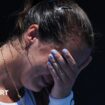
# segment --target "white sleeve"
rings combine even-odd
[[[70,92],[69,96],[66,97],[61,99],[54,98],[50,96],[49,97],[49,105],[74,105],[73,92],[71,90],[71,94]]]

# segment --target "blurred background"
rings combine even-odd
[[[89,64],[87,68],[83,70],[77,79],[75,84],[73,88],[75,97],[76,105],[105,105],[105,68],[104,64],[105,66],[105,31],[104,27],[105,23],[105,7],[104,0],[75,0],[83,9],[86,12],[92,23],[95,35],[95,46],[93,54],[93,61]],[[25,0],[1,0],[0,5],[0,42],[5,39],[7,34],[12,32],[13,27],[14,28],[17,16],[15,15],[20,11],[21,11],[24,1]],[[37,1],[39,0],[34,0]]]

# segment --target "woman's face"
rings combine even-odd
[[[34,45],[30,48],[29,53],[29,55],[31,66],[32,67],[28,68],[25,70],[24,71],[22,75],[22,82],[25,87],[36,92],[40,91],[41,89],[50,85],[53,85],[53,80],[51,75],[47,67],[48,58],[48,54],[49,55],[51,50],[55,48],[56,45],[53,45],[40,43],[37,48],[35,47],[34,46]],[[90,56],[91,50],[92,49],[90,49],[85,46],[82,49],[82,50],[78,48],[76,48],[72,49],[72,50],[68,48],[68,49],[80,67],[81,67],[86,63],[87,63],[88,60]]]
[[[26,69],[27,70],[23,70],[24,72],[22,74],[22,83],[24,86],[25,87],[31,90],[36,91],[36,92],[41,90],[42,88],[51,85],[49,84],[53,84],[53,81],[49,71],[47,67],[48,57],[48,56],[50,53],[51,49],[55,48],[53,47],[55,46],[50,44],[39,43],[37,47],[33,45],[29,50],[29,55],[28,55],[30,62],[29,60],[31,67]]]

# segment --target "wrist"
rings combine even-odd
[[[50,96],[55,97],[53,98],[61,99],[66,97],[69,96],[72,90],[71,89],[67,90],[69,89],[52,89],[51,94],[50,92]]]
[[[74,105],[73,92],[71,91],[69,95],[63,98],[56,98],[52,96],[49,96],[49,101],[50,99],[49,105]]]

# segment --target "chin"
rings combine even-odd
[[[34,82],[28,82],[30,83],[26,82],[28,83],[24,84],[24,88],[25,87],[30,90],[35,92],[39,92],[44,88],[47,86],[44,84],[37,84]]]

